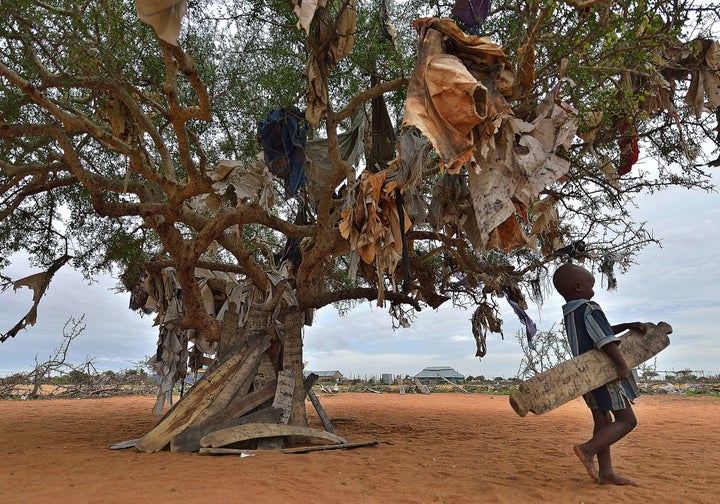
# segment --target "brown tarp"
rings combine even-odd
[[[501,48],[485,37],[467,36],[451,20],[435,18],[422,18],[412,23],[419,31],[419,51],[418,60],[408,90],[403,126],[416,126],[431,142],[441,158],[442,165],[450,170],[458,170],[472,158],[475,139],[473,129],[484,121],[492,120],[500,113],[509,111],[510,107],[496,89],[494,72],[503,71],[507,59]],[[478,79],[471,70],[477,67],[485,70],[490,78]]]

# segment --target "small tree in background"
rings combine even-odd
[[[67,362],[69,347],[74,340],[83,333],[86,327],[84,323],[85,314],[78,319],[72,317],[65,322],[62,332],[62,341],[49,358],[43,362],[39,362],[37,354],[35,357],[35,367],[28,376],[32,385],[32,389],[28,394],[30,398],[36,398],[40,395],[41,386],[49,380],[52,376],[75,375],[80,375],[84,379],[87,375],[81,370]],[[86,360],[86,364],[90,364],[90,360]]]
[[[529,345],[524,331],[517,331],[516,338],[520,345],[523,356],[521,360],[516,377],[523,380],[530,378],[555,366],[573,357],[567,340],[562,330],[557,332],[554,325],[552,328],[546,331],[538,331],[532,339],[533,349]]]

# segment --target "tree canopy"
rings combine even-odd
[[[593,262],[613,282],[615,270],[628,268],[639,249],[656,239],[631,215],[634,195],[675,186],[709,190],[709,172],[718,162],[720,102],[716,5],[698,1],[456,1],[327,0],[314,11],[297,1],[189,1],[177,42],[160,40],[152,27],[140,21],[134,2],[5,0],[0,8],[0,268],[18,251],[27,251],[34,265],[49,270],[67,262],[89,276],[118,270],[125,288],[133,290],[148,272],[174,267],[186,306],[180,326],[200,330],[211,341],[218,340],[222,324],[204,309],[195,268],[226,272],[268,291],[270,277],[286,260],[300,308],[315,309],[333,304],[341,310],[363,299],[387,302],[399,323],[407,323],[412,311],[449,302],[478,305],[474,322],[478,332],[500,330],[494,296],[504,295],[523,306],[527,295],[540,299],[548,266],[569,250]],[[420,120],[410,121],[411,103],[420,103],[413,82],[426,47],[417,40],[440,45],[451,57],[425,61],[442,75],[459,59],[471,77],[473,111],[460,140],[471,143],[468,152],[454,159]],[[284,140],[283,148],[301,138],[302,152],[274,158],[262,128],[289,123],[299,136]],[[462,17],[463,5],[486,6],[488,15],[479,23]],[[532,166],[503,162],[539,152],[551,159]],[[287,172],[295,154],[306,161],[293,183]],[[440,81],[431,83],[441,94],[454,91]],[[652,169],[636,164],[637,158],[652,159]],[[486,188],[497,183],[503,198]],[[519,176],[525,186],[507,185]],[[429,107],[415,117],[438,112]]]

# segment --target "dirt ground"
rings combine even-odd
[[[319,396],[338,433],[349,442],[380,441],[378,446],[300,454],[265,452],[249,457],[137,452],[133,449],[109,450],[110,444],[142,436],[157,422],[151,411],[153,397],[131,397],[30,401],[0,401],[0,453],[4,454],[0,476],[0,503],[134,503],[138,502],[271,503],[514,503],[523,502],[584,503],[616,502],[691,503],[720,503],[720,428],[720,398],[673,395],[642,396],[634,406],[640,425],[612,449],[617,472],[638,482],[640,487],[607,487],[594,484],[572,452],[572,444],[585,440],[591,430],[591,416],[580,399],[545,415],[519,418],[510,407],[507,396],[462,393],[408,394],[343,393]],[[320,429],[320,422],[308,402],[310,422]]]

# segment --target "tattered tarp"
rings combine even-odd
[[[686,103],[692,107],[697,118],[701,117],[703,111],[706,107],[713,110],[717,109],[720,105],[720,78],[718,74],[720,67],[720,45],[717,41],[705,39],[697,39],[690,44],[686,63],[692,64],[695,68],[691,73],[691,83],[685,98]]]
[[[330,160],[327,139],[317,139],[308,141],[305,149],[306,159],[305,172],[308,179],[307,186],[308,192],[312,199],[317,200],[328,190],[333,191],[346,176],[342,166],[333,166]],[[364,114],[360,113],[355,116],[349,130],[338,135],[339,151],[340,157],[352,166],[357,166],[364,148],[364,139],[368,124]]]
[[[450,237],[462,234],[472,243],[480,242],[479,231],[467,181],[466,174],[454,174],[446,172],[433,188],[432,197],[427,219],[428,223],[435,231],[443,231]]]
[[[371,104],[371,143],[369,151],[366,154],[368,168],[372,171],[378,171],[384,169],[387,165],[395,156],[395,149],[396,137],[395,130],[389,115],[384,96],[380,95],[372,99]],[[372,76],[371,81],[371,86],[376,86],[379,82],[379,78]]]
[[[184,315],[184,308],[182,300],[182,294],[174,268],[165,268],[159,272],[149,273],[143,285],[149,297],[144,307],[156,311],[155,325],[159,327],[159,332],[156,355],[152,357],[148,363],[160,378],[157,399],[153,409],[154,414],[161,416],[165,403],[172,404],[172,390],[175,383],[186,375],[189,352],[189,344],[193,344],[193,352],[200,354],[215,354],[219,345],[215,342],[208,342],[194,329],[180,329],[177,325]],[[216,316],[215,296],[225,296],[224,292],[214,292],[211,286],[212,282],[225,286],[223,290],[228,290],[230,286],[238,284],[233,275],[222,272],[215,272],[197,267],[195,271],[205,312]]]
[[[504,115],[500,120],[497,134],[476,145],[475,156],[478,161],[477,169],[469,169],[469,182],[473,205],[480,234],[480,242],[473,245],[482,248],[499,248],[507,250],[529,244],[514,215],[518,213],[524,214],[543,188],[556,181],[569,170],[569,162],[555,153],[561,147],[568,149],[577,129],[576,110],[560,100],[559,92],[564,81],[561,80],[537,107],[532,124],[510,115]]]
[[[135,5],[139,18],[144,22],[150,25],[161,40],[173,45],[177,45],[177,40],[180,33],[182,19],[187,13],[187,4],[186,0],[135,0]]]
[[[304,172],[305,157],[305,149],[307,141],[307,123],[302,112],[296,108],[290,110],[284,109],[271,111],[266,119],[259,123],[258,139],[263,148],[266,163],[272,173],[285,181],[286,192],[290,195],[295,195],[300,187],[305,184],[307,179]]]
[[[413,127],[403,130],[397,143],[397,155],[389,164],[387,171],[386,183],[395,183],[402,193],[405,212],[413,222],[424,222],[428,213],[428,209],[424,199],[419,194],[419,189],[423,179],[423,172],[430,164],[429,157],[432,147],[427,139],[419,134]]]
[[[259,154],[258,156],[249,160],[222,160],[214,167],[208,170],[207,174],[213,182],[212,187],[214,192],[201,195],[193,199],[191,206],[202,211],[216,212],[226,206],[235,207],[249,203],[257,204],[268,210],[274,205],[273,178],[263,159],[263,155]]]
[[[626,117],[621,115],[614,118],[613,125],[618,134],[619,161],[614,164],[609,157],[596,153],[592,145],[597,136],[598,126],[602,124],[603,115],[602,111],[587,113],[583,117],[586,128],[580,135],[589,145],[589,149],[596,157],[603,173],[610,184],[618,188],[618,177],[630,172],[633,165],[639,157],[639,140],[635,118],[637,114],[636,107],[651,116],[658,111],[665,111],[672,116],[677,114],[675,106],[675,94],[677,90],[677,81],[686,80],[689,72],[690,84],[684,97],[686,103],[699,119],[704,112],[715,112],[720,106],[720,44],[714,40],[699,38],[684,45],[673,44],[669,52],[665,53],[659,48],[654,56],[658,70],[649,73],[645,71],[628,69],[622,72],[618,94],[621,101],[627,96],[631,97],[633,105],[628,108]]]
[[[569,163],[556,154],[559,148],[568,148],[577,128],[575,110],[559,100],[560,84],[536,107],[533,123],[529,123],[514,116],[506,97],[511,96],[515,80],[501,47],[484,38],[466,35],[450,19],[422,18],[412,24],[419,28],[419,57],[408,91],[403,126],[416,126],[431,142],[441,159],[441,163],[452,173],[458,173],[462,167],[468,168],[470,201],[464,202],[465,194],[458,182],[446,177],[441,183],[449,184],[434,191],[430,217],[436,230],[448,223],[463,231],[477,249],[499,248],[505,251],[530,244],[515,214],[527,220],[527,210],[543,188],[559,179],[569,168]],[[474,218],[469,217],[467,209],[470,203],[474,211]],[[531,68],[526,68],[525,74],[532,74]]]
[[[190,329],[180,329],[177,324],[184,314],[184,306],[182,300],[182,293],[173,268],[165,268],[159,272],[149,273],[143,285],[148,294],[148,300],[145,307],[157,311],[155,325],[159,326],[159,335],[156,354],[148,362],[160,377],[157,399],[152,412],[161,416],[165,403],[172,404],[172,389],[177,380],[184,378],[190,353],[189,344],[193,345],[192,352],[201,356],[217,354],[219,342],[207,342],[198,331]],[[256,303],[264,303],[273,297],[275,290],[280,284],[287,283],[290,273],[289,264],[285,263],[278,269],[267,272],[271,287],[268,292],[262,292],[254,286],[249,279],[239,283],[231,273],[196,268],[195,273],[205,311],[219,320],[223,320],[227,310],[234,310],[238,315],[238,329],[246,323],[250,306]],[[281,306],[279,302],[272,316],[272,328],[283,340],[284,330],[282,323],[277,320]],[[293,290],[285,284],[282,296],[285,306],[297,306],[297,301]],[[310,317],[311,313],[306,313],[306,319]]]
[[[325,8],[327,0],[291,0],[290,2],[298,18],[298,27],[303,28],[309,38],[312,22],[317,15],[322,16],[316,24],[317,47],[324,49],[318,55],[315,50],[310,51],[304,74],[308,82],[308,88],[306,118],[313,127],[317,127],[326,111],[328,102],[327,89],[323,84],[323,76],[327,76],[329,72],[338,62],[349,54],[354,44],[354,37],[357,17],[356,0],[348,0],[342,3],[341,9],[335,19],[330,9]]]
[[[410,229],[413,219],[424,221],[427,211],[424,201],[417,193],[417,189],[422,180],[423,169],[427,166],[430,147],[426,139],[418,135],[413,128],[403,131],[397,145],[398,152],[387,168],[376,173],[366,170],[361,175],[356,185],[349,191],[347,204],[342,213],[342,221],[339,227],[342,236],[348,240],[352,251],[350,269],[350,276],[354,277],[360,259],[367,264],[374,264],[378,283],[378,306],[384,306],[384,275],[388,274],[391,278],[402,256],[404,233]]]
[[[419,29],[419,56],[408,88],[403,127],[415,126],[429,139],[440,157],[442,166],[456,171],[472,159],[475,141],[474,128],[484,122],[491,122],[501,113],[510,112],[510,107],[498,89],[497,81],[507,83],[502,91],[509,92],[512,87],[513,74],[506,68],[507,59],[501,47],[493,43],[486,37],[478,37],[465,34],[450,19],[424,18],[414,21],[413,26]],[[445,37],[452,41],[445,43]]]
[[[383,305],[385,274],[392,275],[401,256],[403,232],[411,227],[410,214],[417,223],[424,222],[427,210],[412,197],[413,189],[422,178],[427,149],[415,132],[415,128],[431,142],[448,172],[435,189],[428,219],[435,230],[449,225],[465,235],[477,249],[498,248],[505,250],[529,245],[529,241],[515,217],[516,213],[528,222],[528,208],[545,186],[558,180],[569,169],[569,164],[554,153],[560,146],[567,148],[576,131],[574,109],[560,102],[558,85],[535,111],[536,119],[530,124],[514,116],[505,97],[512,93],[514,77],[506,66],[506,58],[501,48],[484,38],[465,35],[450,19],[420,19],[413,24],[420,29],[420,55],[409,87],[402,132],[398,144],[399,153],[386,169],[376,173],[364,172],[349,193],[349,202],[343,212],[339,230],[357,256],[352,258],[351,273],[358,258],[375,266],[378,279],[378,304]],[[406,194],[409,208],[401,222],[397,204],[398,194]],[[535,232],[546,232],[552,221],[547,219]],[[463,167],[468,168],[469,178],[459,174]]]
[[[387,170],[374,174],[365,169],[361,175],[351,197],[352,205],[343,210],[339,229],[342,236],[350,242],[351,250],[356,251],[361,259],[368,264],[375,264],[378,277],[378,306],[384,306],[383,274],[393,272],[401,258],[402,250],[401,235],[411,227],[411,223],[406,214],[401,224],[396,197],[397,182],[386,183]]]
[[[3,285],[1,290],[4,291],[12,284],[14,291],[22,287],[27,287],[33,291],[33,304],[30,309],[22,319],[12,328],[4,334],[0,333],[0,342],[3,342],[12,337],[15,337],[19,331],[29,325],[35,325],[37,318],[37,310],[41,299],[49,287],[51,281],[55,273],[73,257],[67,255],[63,255],[52,263],[47,271],[31,275]]]
[[[318,8],[323,8],[326,6],[327,0],[290,0],[290,3],[293,8],[293,10],[298,18],[298,27],[301,28],[309,35],[310,25]]]

